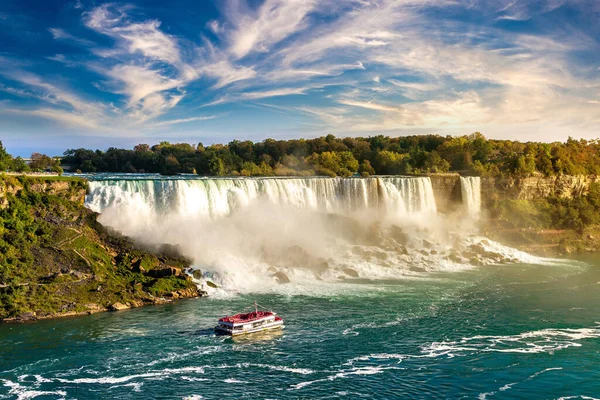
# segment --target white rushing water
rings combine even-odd
[[[481,211],[481,177],[460,177],[461,187],[461,192],[464,206],[465,206],[468,213],[473,217],[477,218]]]
[[[100,213],[111,207],[129,205],[155,216],[168,213],[175,213],[181,216],[201,216],[213,219],[229,215],[236,210],[248,206],[251,202],[260,199],[275,205],[290,206],[300,209],[309,209],[335,213],[342,213],[377,208],[396,216],[402,216],[436,212],[435,200],[430,179],[425,177],[378,177],[365,179],[349,178],[214,178],[183,180],[111,180],[90,182],[90,190],[86,200],[86,205],[93,210]]]
[[[460,270],[478,265],[514,261],[530,256],[473,234],[473,219],[467,219],[461,214],[446,216],[438,214],[431,180],[427,177],[312,178],[229,178],[161,179],[110,179],[91,182],[86,202],[88,207],[100,213],[99,221],[145,245],[157,249],[164,243],[176,245],[208,279],[217,281],[225,288],[244,291],[272,290],[276,281],[292,280],[286,291],[314,287],[315,279],[330,282],[355,278],[382,279],[422,276],[427,272]],[[480,205],[479,180],[474,178],[461,179],[465,209],[472,215],[478,214]]]

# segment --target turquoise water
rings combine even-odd
[[[482,267],[471,271],[431,275],[419,280],[343,283],[311,287],[310,295],[273,293],[187,300],[174,304],[33,324],[0,326],[0,398],[89,399],[101,398],[228,399],[242,398],[257,399],[459,398],[490,399],[515,398],[529,399],[586,398],[600,397],[600,267],[596,264],[571,263],[546,266],[520,265]],[[236,339],[213,336],[211,329],[219,317],[245,308],[253,301],[272,307],[287,321],[284,332]]]

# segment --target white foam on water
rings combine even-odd
[[[36,390],[36,388],[29,388],[25,387],[19,383],[4,379],[0,379],[5,387],[9,388],[8,395],[15,396],[17,400],[27,400],[42,396],[58,396],[58,399],[65,399],[68,394],[64,391],[60,390],[54,391],[46,391]]]
[[[288,372],[296,374],[307,375],[315,373],[315,371],[310,369],[302,368],[295,368],[291,367],[274,365],[266,364],[242,363],[237,365],[239,365],[245,368],[262,368],[271,370],[276,371]]]
[[[504,392],[508,391],[517,385],[534,379],[538,376],[547,372],[558,370],[562,370],[562,367],[551,367],[537,372],[528,377],[522,381],[509,383],[502,386],[497,391],[493,391],[479,394],[478,399],[485,400],[488,396],[492,396],[500,392]]]
[[[357,362],[376,360],[396,360],[399,365],[404,359],[410,358],[410,355],[398,354],[378,353],[380,354],[373,354],[362,356],[356,357],[349,360],[342,365],[353,365]]]
[[[141,382],[133,382],[135,383],[130,383],[122,385],[117,385],[111,386],[107,389],[109,390],[117,388],[130,387],[131,387],[134,392],[141,392],[141,388],[143,385],[143,383]]]
[[[228,378],[223,380],[224,383],[239,384],[249,383],[247,381],[243,381],[233,378]]]
[[[195,382],[203,382],[210,381],[210,379],[204,378],[192,377],[186,376],[182,376],[181,379],[186,381]]]
[[[522,333],[517,335],[495,336],[480,335],[466,338],[456,341],[435,342],[422,348],[423,356],[435,358],[443,356],[453,357],[476,353],[492,352],[505,353],[521,353],[525,354],[548,353],[572,347],[582,347],[580,341],[600,337],[600,325],[592,328],[569,329],[546,329]]]
[[[353,376],[370,375],[374,375],[383,373],[387,371],[394,370],[400,370],[404,369],[392,366],[365,366],[361,367],[354,367],[350,369],[342,370],[334,374],[322,379],[313,380],[309,381],[304,381],[296,384],[290,385],[289,390],[299,390],[307,386],[322,382],[334,381],[334,380],[347,378]]]
[[[213,354],[224,349],[220,346],[209,346],[200,348],[198,347],[194,350],[183,353],[170,353],[165,357],[151,361],[150,363],[146,364],[146,366],[151,367],[160,364],[167,363],[171,363],[182,360],[203,355]]]

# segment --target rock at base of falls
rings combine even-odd
[[[359,276],[358,272],[355,270],[350,268],[347,268],[343,269],[343,272],[349,276],[354,278],[358,278]]]
[[[203,274],[201,270],[193,270],[192,274],[193,278],[197,280],[201,280],[203,278]]]
[[[174,245],[166,243],[160,245],[158,252],[163,256],[165,257],[177,259],[183,258],[183,254],[180,246],[178,245]]]
[[[277,283],[282,284],[290,283],[290,280],[288,276],[284,273],[280,271],[279,271],[272,275],[275,279],[276,279]]]
[[[216,289],[220,287],[211,281],[207,280],[206,283],[206,285],[212,288],[215,288]]]

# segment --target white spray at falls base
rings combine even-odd
[[[272,288],[275,282],[314,283],[316,279],[326,281],[357,278],[373,279],[420,275],[430,271],[463,269],[478,264],[516,260],[522,254],[489,241],[460,236],[456,223],[438,214],[431,181],[428,177],[376,177],[372,178],[223,178],[116,180],[91,181],[86,203],[89,208],[100,213],[99,221],[148,246],[158,246],[165,243],[179,246],[183,254],[192,259],[195,267],[224,287],[253,291]]]

